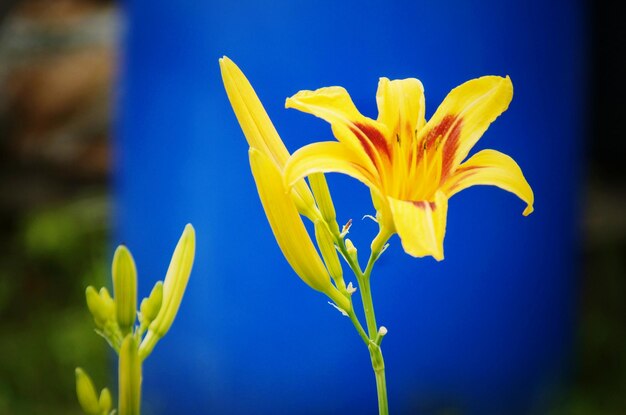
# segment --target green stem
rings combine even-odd
[[[385,367],[381,349],[378,345],[373,344],[369,347],[373,370],[374,370],[376,381],[379,411],[379,415],[388,415],[388,403],[385,373]]]
[[[363,328],[355,313],[353,307],[348,314],[349,317],[356,329],[359,335],[367,346],[369,346],[370,342],[370,340]]]
[[[365,274],[360,279],[359,283],[366,321],[371,342],[368,346],[370,353],[373,369],[375,374],[379,409],[379,415],[388,415],[388,405],[386,385],[384,361],[381,348],[375,341],[378,336],[378,331],[371,292],[370,279],[371,267],[368,267]]]
[[[369,275],[365,274],[360,278],[357,277],[360,289],[361,298],[366,319],[366,323],[368,331],[369,337],[372,341],[376,336],[378,328],[377,326],[372,297],[371,292],[371,288],[369,279]]]
[[[375,374],[378,400],[379,415],[388,415],[388,402],[386,384],[384,360],[380,346],[380,342],[384,333],[381,336],[378,332],[371,291],[370,278],[374,264],[383,250],[384,246],[391,235],[387,230],[381,228],[378,234],[372,243],[372,250],[366,266],[365,271],[362,271],[357,261],[348,255],[347,249],[342,238],[336,238],[337,245],[344,258],[356,276],[360,291],[367,326],[368,334],[366,335],[353,310],[348,315],[355,326],[359,334],[367,345],[369,350],[373,369]]]
[[[151,353],[157,343],[161,337],[151,330],[148,330],[146,335],[141,342],[139,348],[138,354],[141,361],[145,360]]]
[[[119,415],[140,415],[141,391],[142,363],[138,354],[138,343],[136,339],[132,334],[128,334],[124,340],[120,349],[118,372],[118,381],[119,397],[118,410]]]

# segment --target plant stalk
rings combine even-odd
[[[372,245],[372,250],[365,271],[361,271],[359,264],[352,258],[348,254],[342,239],[337,240],[339,249],[357,278],[365,316],[368,335],[366,336],[355,314],[351,310],[350,317],[360,335],[367,344],[376,381],[379,411],[379,415],[388,415],[388,402],[385,373],[385,366],[380,343],[384,334],[379,335],[378,330],[371,291],[370,278],[374,264],[383,250],[386,242],[392,234],[381,228]]]

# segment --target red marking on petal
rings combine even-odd
[[[435,202],[429,201],[411,201],[412,204],[417,207],[423,210],[426,210],[427,206],[431,211],[435,211],[436,210],[436,206]]]
[[[446,136],[446,135],[456,120],[456,117],[452,115],[446,115],[441,121],[441,122],[430,129],[424,140],[424,146],[428,148],[432,146],[437,138],[441,136]]]
[[[463,122],[463,118],[453,115],[446,115],[439,124],[435,125],[427,134],[424,139],[422,147],[420,150],[420,157],[423,151],[437,144],[436,141],[439,137],[443,137],[443,142],[438,145],[443,145],[442,154],[442,166],[441,183],[449,175],[455,155],[459,145],[460,134],[462,130]]]
[[[474,166],[461,166],[455,170],[455,174],[461,173],[465,173],[469,172],[473,175],[472,171],[478,169],[479,169],[483,166],[472,165]]]
[[[478,173],[478,170],[481,168],[478,166],[470,166],[468,167],[463,167],[456,169],[454,173],[456,178],[454,184],[448,188],[449,191],[454,192],[459,188],[462,181]]]
[[[448,136],[445,140],[443,149],[442,160],[442,171],[441,180],[443,181],[449,174],[457,151],[460,143],[459,141],[463,123],[463,121],[461,117],[452,127],[448,134]]]
[[[362,131],[350,124],[349,123],[349,127],[352,132],[359,141],[362,147],[372,162],[376,165],[376,161],[377,157],[376,158],[375,150],[372,144],[366,137]]]
[[[366,140],[371,144],[372,144],[379,154],[385,154],[389,160],[391,157],[387,141],[381,131],[373,126],[357,122],[350,126],[352,131],[357,137],[363,146],[365,147],[363,141]]]

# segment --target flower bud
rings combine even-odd
[[[131,254],[125,246],[121,245],[116,249],[114,256],[112,270],[117,321],[123,335],[131,332],[135,323],[137,304],[137,274],[135,264]]]
[[[88,286],[85,292],[86,297],[86,301],[88,308],[94,319],[96,326],[100,329],[102,329],[106,323],[109,317],[108,309],[106,305],[98,294],[93,286]]]
[[[339,228],[336,219],[336,213],[327,183],[327,182],[323,173],[314,173],[309,176],[309,182],[318,207],[325,221],[331,228],[331,232],[338,234],[339,232]]]
[[[357,250],[356,248],[350,239],[345,239],[345,243],[348,255],[354,260],[356,261],[357,259]]]
[[[140,415],[141,384],[141,361],[138,355],[138,348],[137,341],[132,334],[128,334],[123,341],[120,349],[118,375],[119,375],[119,401],[118,403],[119,415]]]
[[[76,392],[79,403],[84,412],[89,415],[98,415],[101,413],[101,409],[93,383],[89,376],[80,368],[76,368],[75,372],[76,378]]]
[[[159,311],[154,321],[150,324],[148,332],[141,344],[140,351],[140,356],[142,360],[150,354],[157,341],[165,335],[171,326],[175,318],[182,300],[186,288],[193,264],[195,253],[195,230],[191,224],[187,224],[173,254],[168,268],[163,286],[162,303]]]
[[[343,273],[342,269],[335,246],[334,241],[324,222],[318,220],[315,223],[315,237],[323,259],[329,273],[338,287],[345,288],[345,285],[343,281]]]
[[[234,62],[224,56],[219,61],[224,86],[233,109],[250,147],[258,149],[271,159],[276,168],[282,171],[290,155],[251,85],[243,73]],[[300,213],[310,218],[315,218],[315,200],[304,179],[300,179],[293,186],[294,190],[291,194],[294,203]]]
[[[108,388],[103,388],[100,394],[99,403],[100,411],[105,414],[109,414],[111,410],[112,406],[112,397],[110,392]]]
[[[148,298],[144,298],[141,303],[140,308],[142,323],[147,324],[151,322],[156,318],[158,314],[162,304],[163,294],[163,285],[162,281],[158,281],[153,288]]]
[[[106,287],[102,287],[99,292],[99,295],[104,306],[109,319],[115,319],[115,302],[109,293]]]
[[[312,288],[324,293],[342,309],[350,310],[351,304],[347,298],[332,284],[330,276],[305,227],[292,199],[291,199],[283,182],[284,177],[282,173],[265,154],[254,148],[249,148],[250,165],[260,199],[276,240],[285,258],[297,275]]]

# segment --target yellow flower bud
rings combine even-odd
[[[119,415],[140,415],[141,386],[141,361],[138,355],[138,348],[137,341],[132,334],[128,334],[125,338],[120,349],[118,374],[119,378],[119,401],[118,403]]]
[[[249,148],[249,154],[251,169],[265,213],[276,240],[285,258],[299,277],[311,287],[326,294],[341,308],[345,310],[350,310],[351,305],[348,299],[332,285],[329,275],[309,235],[295,206],[284,185],[282,175],[280,171],[265,154],[253,148]]]
[[[158,281],[153,288],[148,298],[143,299],[141,303],[140,308],[141,313],[142,323],[147,324],[151,322],[156,318],[158,314],[162,304],[163,294],[163,285],[162,281]]]
[[[309,176],[309,182],[318,207],[326,223],[331,227],[331,231],[336,234],[339,234],[339,227],[336,221],[336,214],[333,202],[330,193],[327,182],[323,173],[315,173]]]
[[[110,413],[112,406],[112,397],[110,392],[108,388],[103,388],[100,394],[99,402],[100,412],[108,415]]]
[[[125,246],[121,245],[116,250],[114,255],[112,269],[117,320],[122,334],[127,334],[131,331],[135,323],[137,304],[137,274],[135,264],[131,254]]]
[[[278,169],[282,170],[290,155],[281,139],[253,88],[243,73],[234,62],[224,56],[219,61],[224,86],[230,102],[244,134],[250,146],[259,150],[269,157]],[[304,179],[296,181],[293,187],[292,198],[299,212],[310,218],[315,218],[315,200]]]
[[[342,269],[332,236],[326,226],[322,221],[315,221],[315,233],[316,241],[327,269],[329,273],[335,282],[338,288],[345,289],[345,285],[343,279],[343,273]]]
[[[154,321],[150,324],[148,332],[141,344],[140,351],[140,356],[142,360],[150,354],[157,341],[165,335],[171,326],[176,316],[184,294],[193,265],[195,253],[195,230],[191,224],[187,224],[180,239],[175,249],[168,268],[163,286],[162,303],[159,311]]]
[[[80,368],[76,368],[75,372],[76,378],[76,392],[79,403],[84,412],[89,415],[98,415],[101,413],[101,409],[93,383],[89,376]]]

